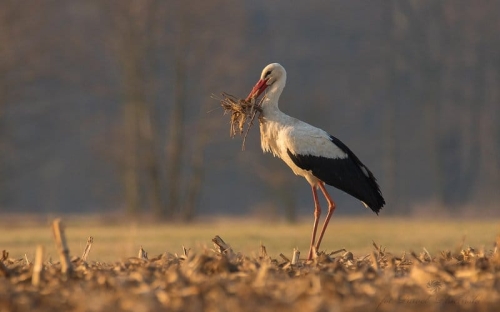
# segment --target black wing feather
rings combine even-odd
[[[345,144],[338,139],[330,135],[330,141],[347,154],[348,158],[330,158],[311,155],[306,155],[294,154],[287,150],[288,155],[297,166],[302,169],[311,171],[315,176],[325,183],[341,190],[362,201],[378,214],[381,208],[384,206],[385,202],[376,179],[372,173]],[[362,170],[366,170],[366,175]]]

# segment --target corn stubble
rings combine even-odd
[[[23,259],[12,259],[5,250],[0,260],[0,311],[33,310],[42,311],[67,310],[109,311],[114,310],[225,311],[318,311],[341,310],[379,311],[493,311],[500,302],[500,236],[491,250],[479,250],[469,247],[432,255],[426,250],[395,255],[373,241],[373,251],[366,255],[356,255],[344,249],[328,252],[320,251],[310,262],[300,258],[300,252],[296,249],[278,258],[271,257],[264,245],[255,247],[260,253],[253,255],[244,255],[219,236],[212,239],[215,248],[195,251],[183,247],[180,254],[168,252],[149,258],[145,249],[140,245],[138,256],[109,263],[93,261],[87,244],[83,258],[72,256],[70,264],[63,264],[66,253],[60,255],[61,262],[45,258],[41,264],[39,252],[34,265]],[[64,240],[64,231],[55,239],[57,244]]]

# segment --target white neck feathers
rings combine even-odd
[[[264,112],[264,115],[273,111],[279,111],[278,102],[286,83],[286,76],[283,76],[272,84],[265,96],[265,98],[263,101],[262,108]]]

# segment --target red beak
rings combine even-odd
[[[268,86],[267,83],[268,82],[264,79],[260,79],[252,89],[252,90],[246,99],[248,101],[252,99],[254,99],[260,96]]]

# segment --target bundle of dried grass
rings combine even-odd
[[[262,99],[258,102],[254,99],[250,101],[237,98],[234,96],[227,93],[222,93],[222,98],[213,97],[218,100],[219,100],[224,110],[224,114],[231,113],[230,126],[230,136],[233,137],[237,134],[244,134],[242,146],[242,150],[244,150],[246,138],[256,116],[259,112],[259,118],[262,111],[261,105],[262,103]]]

